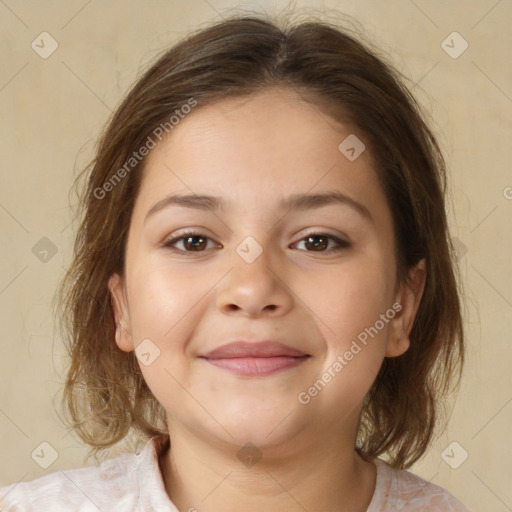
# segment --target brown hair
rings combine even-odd
[[[92,168],[80,200],[81,223],[75,240],[74,259],[58,290],[59,304],[71,361],[62,396],[73,428],[94,453],[122,441],[133,429],[144,436],[167,434],[165,412],[144,382],[135,354],[121,351],[114,342],[115,324],[108,279],[114,272],[123,273],[125,242],[145,160],[140,161],[98,199],[98,192],[133,155],[161,123],[193,98],[200,106],[228,97],[243,97],[272,86],[291,88],[331,118],[358,127],[374,157],[380,181],[392,211],[396,237],[397,280],[401,284],[407,277],[407,268],[426,257],[427,279],[410,337],[411,347],[400,357],[385,359],[363,405],[357,451],[370,457],[384,454],[394,467],[406,469],[427,451],[439,416],[439,400],[447,395],[458,369],[458,387],[464,356],[464,338],[460,299],[456,277],[456,255],[449,236],[445,208],[446,172],[442,154],[417,102],[401,81],[401,74],[359,38],[329,22],[310,19],[299,23],[271,21],[268,17],[253,14],[232,17],[196,32],[164,52],[137,82],[111,118],[99,142],[96,157],[81,175]]]

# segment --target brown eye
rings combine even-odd
[[[299,243],[305,241],[306,252],[329,252],[338,251],[342,249],[350,247],[350,244],[334,236],[321,233],[312,233],[303,238]],[[329,245],[329,241],[334,241],[335,247],[330,250],[325,250]]]
[[[172,251],[184,253],[199,252],[203,252],[207,249],[208,241],[212,240],[203,234],[195,232],[189,232],[164,242],[163,246],[171,249]],[[312,233],[303,238],[299,243],[305,242],[306,252],[335,252],[350,247],[351,244],[334,236],[321,233]],[[329,248],[330,242],[334,242],[334,247]],[[182,243],[182,248],[176,247],[178,243]]]
[[[207,242],[209,238],[199,233],[191,232],[190,233],[186,233],[180,236],[166,241],[163,245],[172,249],[179,252],[202,252],[206,248]],[[173,247],[178,243],[183,241],[183,249]]]
[[[200,251],[200,250],[205,248],[206,244],[205,243],[206,238],[199,235],[195,236],[188,236],[183,238],[184,242],[184,246],[187,250]]]
[[[306,239],[306,248],[311,249],[315,251],[322,251],[328,247],[329,243],[329,238],[321,235],[315,235],[313,236],[308,236]]]

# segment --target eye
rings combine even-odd
[[[308,248],[312,248],[312,250],[306,252],[336,252],[351,246],[351,244],[335,236],[322,233],[311,233],[298,242],[299,243],[305,241],[305,246]],[[329,240],[334,241],[335,247],[330,250],[324,250],[329,244]]]
[[[351,244],[335,236],[322,233],[311,233],[299,241],[296,245],[305,241],[305,245],[308,250],[305,252],[336,252],[351,246]],[[200,233],[191,231],[182,234],[178,237],[170,239],[164,242],[163,246],[177,252],[203,252],[211,239]],[[329,250],[325,250],[329,245],[329,241],[333,241],[335,246]],[[184,250],[176,247],[176,245],[183,241]]]
[[[202,252],[202,248],[203,250],[207,244],[206,241],[210,239],[206,236],[200,233],[191,231],[182,234],[178,237],[165,241],[163,244],[164,247],[167,247],[174,251],[179,252]],[[177,243],[182,241],[184,241],[185,250],[174,247]]]

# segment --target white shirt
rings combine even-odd
[[[8,485],[0,488],[0,512],[151,512],[180,512],[167,495],[157,457],[166,448],[169,436],[157,436],[148,441],[142,452],[125,454],[104,461],[101,465],[54,472],[31,481]],[[367,512],[425,512],[429,511],[442,512],[470,512],[465,506],[444,489],[421,478],[407,471],[395,469],[376,457],[373,461],[377,468],[376,487]],[[194,510],[193,503],[190,508],[186,512]],[[195,507],[200,511],[200,502]]]

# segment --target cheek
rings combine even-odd
[[[204,311],[204,305],[208,299],[207,293],[211,286],[211,277],[200,273],[180,270],[177,265],[171,265],[167,262],[155,259],[132,269],[131,278],[130,306],[133,336],[137,346],[143,342],[148,347],[148,351],[140,349],[139,354],[150,352],[151,365],[144,365],[144,357],[138,363],[148,385],[159,400],[165,400],[166,396],[178,396],[183,391],[178,382],[185,386],[189,385],[190,366],[191,362],[187,350],[188,345],[200,321],[200,316]],[[160,397],[161,390],[166,390]]]
[[[313,282],[310,275],[305,275],[297,282],[294,288],[299,296],[308,306],[315,315],[317,323],[321,329],[325,339],[330,341],[330,345],[341,349],[361,332],[373,325],[386,310],[391,307],[391,286],[389,276],[384,270],[382,266],[373,265],[371,259],[362,257],[329,267],[322,272],[310,273],[315,276]]]
[[[383,270],[384,266],[370,265],[369,260],[357,262],[354,260],[351,265],[333,267],[328,275],[315,280],[317,284],[307,302],[317,318],[316,322],[325,344],[325,357],[319,375],[318,389],[329,388],[324,397],[333,406],[339,406],[342,401],[346,411],[363,399],[378,373],[384,357],[390,321],[394,315],[388,275]],[[301,286],[307,287],[305,281]]]
[[[181,272],[175,268],[171,269],[169,265],[155,264],[150,262],[146,265],[142,265],[132,274],[130,311],[132,315],[132,328],[137,339],[154,336],[158,341],[172,338],[177,339],[174,332],[182,321],[189,315],[204,293],[199,285],[189,273]]]
[[[143,342],[145,349],[138,352],[138,363],[145,382],[155,397],[166,410],[171,410],[178,404],[185,404],[190,398],[183,389],[189,387],[190,362],[187,358],[185,351],[192,332],[191,326],[197,320],[194,316],[196,306],[204,293],[197,289],[199,285],[190,279],[189,275],[156,262],[140,266],[132,271],[130,306],[132,325],[132,330],[136,345]],[[145,359],[144,354],[150,354]]]
[[[376,378],[383,361],[388,333],[389,324],[381,320],[381,314],[385,314],[392,307],[387,302],[385,281],[381,275],[367,271],[358,272],[353,268],[353,272],[339,273],[324,282],[324,293],[318,292],[311,299],[318,308],[313,310],[319,313],[317,325],[325,344],[325,351],[315,376],[310,382],[305,382],[298,399],[301,404],[311,404],[319,410],[332,410],[331,420],[335,422],[342,421],[360,405]],[[387,319],[391,320],[391,313]]]

